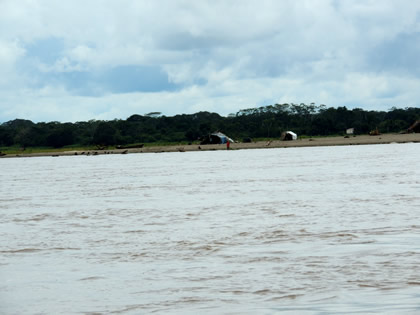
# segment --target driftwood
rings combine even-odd
[[[143,148],[144,144],[136,144],[132,145],[117,145],[116,148],[119,149],[124,149],[139,148]]]

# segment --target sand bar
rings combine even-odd
[[[248,143],[233,143],[229,146],[231,150],[246,149],[279,148],[302,147],[327,146],[358,145],[378,144],[401,143],[420,143],[420,133],[413,133],[411,134],[386,134],[375,136],[364,135],[345,137],[333,137],[311,138],[300,139],[292,141],[283,141],[279,140],[254,142]],[[124,149],[77,151],[51,152],[33,153],[27,153],[23,152],[18,154],[9,154],[2,156],[2,158],[21,157],[30,157],[49,156],[53,157],[66,156],[91,156],[109,154],[153,153],[172,152],[210,151],[219,150],[226,150],[226,144],[208,145],[201,145],[194,144],[190,145],[153,146],[140,148]]]

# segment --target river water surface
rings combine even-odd
[[[420,144],[377,145],[175,153],[0,159],[0,314],[147,314],[151,313],[174,314],[347,314],[351,313],[420,314]]]

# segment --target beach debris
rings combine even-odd
[[[121,152],[121,154],[127,154],[128,152],[128,150],[124,150],[126,151]]]
[[[185,149],[182,147],[176,149],[180,152],[185,152]]]
[[[420,120],[417,120],[414,124],[407,129],[407,132],[410,133],[420,133]]]
[[[144,144],[133,144],[131,145],[117,145],[116,148],[119,149],[124,149],[139,148],[143,148],[144,146]]]
[[[266,145],[267,146],[271,146],[269,145],[273,142],[271,140],[267,142]]]
[[[380,135],[380,133],[378,129],[378,128],[375,129],[369,132],[369,135],[374,136]]]
[[[354,133],[354,128],[349,128],[347,129],[346,130],[346,134],[349,135],[353,135]]]

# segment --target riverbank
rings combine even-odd
[[[230,144],[230,150],[247,149],[278,148],[303,147],[326,146],[353,145],[379,144],[420,142],[420,133],[413,133],[411,134],[386,134],[375,136],[364,135],[345,137],[334,137],[308,138],[300,139],[293,141],[283,141],[279,140],[254,142],[248,143],[234,143]],[[107,154],[151,153],[174,152],[208,151],[221,150],[226,150],[226,144],[208,145],[201,145],[193,144],[191,145],[182,145],[154,146],[139,148],[103,150],[92,150],[78,151],[74,150],[70,151],[56,152],[26,153],[24,152],[17,154],[9,154],[2,156],[2,158],[21,157],[31,157],[50,156],[54,157],[65,156],[91,156]]]

